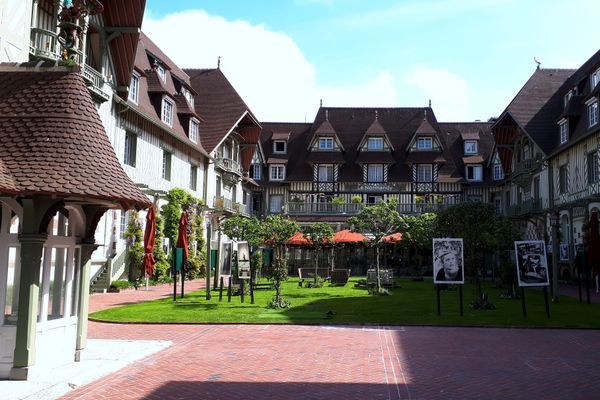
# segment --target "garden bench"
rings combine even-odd
[[[389,287],[394,288],[394,275],[392,269],[379,269],[381,286],[384,287]],[[368,269],[367,272],[367,286],[376,285],[377,278],[376,269]]]
[[[331,284],[346,284],[348,281],[350,274],[351,269],[333,269],[331,272]]]
[[[315,268],[307,267],[303,268],[298,268],[299,286],[302,286],[304,280],[315,280]],[[329,268],[316,268],[317,276],[318,276],[325,280],[331,279],[330,272]]]

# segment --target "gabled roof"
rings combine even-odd
[[[339,139],[335,130],[331,124],[328,119],[328,109],[325,112],[325,118],[314,132],[313,136],[308,145],[309,148],[313,146],[318,137],[323,136],[333,136],[338,146],[340,147],[341,151],[345,151],[344,147]]]
[[[115,154],[86,85],[76,69],[43,66],[27,63],[19,66],[0,64],[0,192],[15,195],[49,195],[74,199],[101,200],[115,203],[124,208],[145,208],[152,204],[132,182],[123,170]]]
[[[378,116],[378,110],[375,110],[375,113],[373,122],[366,131],[358,147],[359,149],[363,147],[364,143],[368,140],[369,137],[381,137],[385,141],[393,152],[394,148],[385,130],[379,121]]]
[[[511,125],[510,118],[545,153],[549,154],[558,144],[557,118],[561,113],[563,105],[563,97],[560,93],[562,87],[566,87],[568,78],[576,71],[571,69],[536,69],[532,75],[501,115],[493,126],[493,130],[507,123]],[[496,141],[504,145],[502,137],[496,137]]]
[[[204,147],[211,153],[238,125],[254,126],[260,128],[258,121],[249,108],[225,76],[220,69],[183,69],[190,77],[190,84],[198,94],[194,97],[196,112],[202,116],[205,121],[201,130],[201,140]]]

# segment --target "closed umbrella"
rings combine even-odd
[[[183,257],[181,273],[181,296],[183,299],[184,293],[185,269],[185,263],[188,257],[188,233],[187,231],[188,227],[188,223],[186,213],[182,212],[179,224],[178,231],[178,240],[177,238],[176,248],[182,248],[184,257]]]
[[[148,290],[148,279],[154,272],[155,259],[154,258],[153,253],[155,245],[156,225],[156,219],[154,207],[150,207],[147,213],[145,230],[144,237],[144,257],[142,267],[145,272],[146,282],[146,290]]]

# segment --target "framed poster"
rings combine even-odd
[[[248,242],[238,242],[237,258],[238,264],[238,279],[250,279],[250,272],[251,274],[250,265],[250,258]]]
[[[230,275],[231,273],[231,266],[232,248],[232,244],[233,243],[229,242],[227,243],[223,243],[222,246],[222,261],[220,274],[223,275]]]
[[[464,284],[464,269],[463,242],[462,238],[433,238],[433,273],[434,283],[455,283]]]
[[[569,253],[568,244],[560,244],[560,249],[559,247],[560,253],[560,261],[569,261]]]
[[[543,241],[515,241],[516,264],[517,270],[518,283],[520,287],[533,286],[549,286],[549,276],[547,262],[546,249]]]

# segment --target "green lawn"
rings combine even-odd
[[[436,292],[431,281],[416,282],[405,279],[398,281],[401,287],[391,290],[390,296],[369,296],[365,290],[353,288],[358,278],[353,278],[343,287],[326,285],[321,289],[299,288],[297,278],[292,278],[283,285],[283,296],[292,301],[292,307],[286,310],[273,310],[265,307],[275,292],[266,288],[255,291],[255,304],[250,304],[250,295],[246,296],[243,305],[237,295],[229,304],[225,293],[221,303],[218,299],[218,291],[213,291],[212,301],[206,301],[204,291],[190,293],[175,302],[170,298],[104,310],[90,315],[94,319],[110,321],[184,323],[194,322],[284,323],[353,324],[374,323],[387,324],[442,325],[561,327],[600,328],[600,304],[588,305],[562,295],[558,304],[550,303],[551,319],[546,318],[543,293],[535,289],[526,289],[527,317],[522,317],[521,300],[500,299],[501,291],[488,284],[484,285],[484,290],[496,306],[497,310],[473,310],[468,306],[474,296],[474,285],[464,285],[464,317],[459,314],[459,290],[445,290],[441,291],[442,316],[437,316]]]

